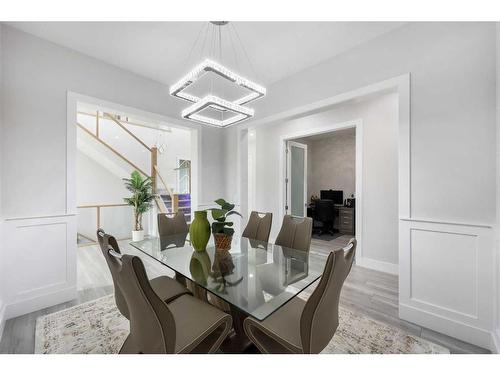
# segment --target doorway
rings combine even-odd
[[[285,213],[298,217],[303,217],[307,216],[307,206],[308,202],[307,193],[308,172],[307,167],[307,145],[302,143],[291,141],[287,141],[285,151],[286,164],[285,181],[286,186],[285,203]]]
[[[332,219],[329,223],[332,235],[328,238],[333,240],[334,232],[338,234],[343,221],[352,225],[352,229],[342,230],[346,234],[354,234],[358,242],[358,252],[361,254],[363,226],[362,214],[363,206],[362,192],[363,168],[363,123],[360,119],[334,124],[317,129],[312,128],[280,137],[280,143],[283,161],[280,166],[280,175],[284,176],[280,181],[280,191],[282,192],[280,202],[280,216],[287,214],[298,217],[315,216],[314,212],[315,208],[311,201],[322,198],[326,201],[332,200]],[[311,158],[308,159],[308,152],[311,148],[312,141],[326,139],[330,136],[348,132],[354,136],[354,175],[353,188],[348,189],[332,184],[323,185],[310,183],[314,191],[308,188],[308,180],[311,180]],[[344,199],[355,198],[355,205],[345,208]],[[343,192],[342,200],[334,193]],[[321,197],[322,192],[327,195]],[[348,218],[353,221],[350,224]],[[324,170],[325,174],[330,172]],[[348,216],[351,211],[352,215]]]

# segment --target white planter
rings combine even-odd
[[[142,241],[144,238],[144,230],[139,230],[141,231],[132,231],[132,241]]]

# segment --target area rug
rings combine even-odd
[[[119,313],[112,294],[98,299],[38,318],[36,322],[35,345],[35,353],[42,354],[114,354],[118,352],[129,331],[129,322]],[[449,354],[449,350],[422,338],[410,335],[400,329],[372,319],[341,307],[339,327],[333,338],[322,353],[327,354],[359,354],[436,353]]]

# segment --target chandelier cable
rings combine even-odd
[[[249,56],[244,45],[238,32],[234,24],[230,24],[230,25],[234,31],[239,42],[246,58],[247,59],[252,70],[254,74],[258,77],[259,81],[263,81],[262,80],[260,76],[255,69]]]

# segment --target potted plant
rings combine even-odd
[[[133,207],[134,211],[134,229],[132,232],[132,241],[141,241],[144,237],[144,231],[142,225],[142,216],[151,208],[153,199],[155,198],[155,194],[152,193],[152,183],[150,177],[144,177],[137,171],[133,171],[130,179],[124,177],[125,186],[132,194],[132,196],[124,199],[127,204]]]
[[[221,208],[214,208],[210,209],[214,220],[212,224],[212,232],[214,236],[215,244],[216,249],[223,250],[229,250],[231,246],[232,237],[234,233],[234,229],[232,228],[234,223],[227,220],[228,217],[232,215],[237,215],[242,216],[239,212],[233,210],[235,205],[227,202],[222,198],[215,201]]]

